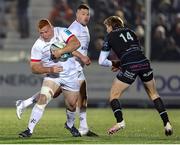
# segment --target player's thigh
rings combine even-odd
[[[110,101],[114,99],[118,99],[122,94],[129,86],[129,84],[123,82],[116,78],[115,78],[112,84],[112,86],[110,92]]]
[[[49,79],[44,79],[43,82],[42,86],[48,87],[51,88],[51,89],[53,92],[54,93],[59,90],[60,85],[55,81],[57,80]]]
[[[50,100],[54,95],[57,90],[58,90],[59,86],[56,82],[56,81],[52,79],[53,80],[49,79],[46,79],[46,77],[43,81],[42,86],[40,92],[40,96],[38,102],[41,104],[46,102]]]
[[[87,91],[86,80],[79,80],[80,86],[80,97],[83,99],[87,99]]]
[[[80,91],[81,97],[85,97],[87,95],[86,92],[87,94],[86,80],[83,70],[79,71],[78,72],[78,78],[80,86]]]
[[[63,90],[63,93],[66,105],[68,105],[74,108],[75,107],[76,109],[76,105],[79,95],[79,91],[75,91]]]
[[[81,80],[80,83],[80,96],[78,97],[78,101],[77,106],[80,107],[78,108],[87,107],[87,96],[88,98],[87,92],[86,81],[85,80]]]
[[[62,91],[61,87],[59,87],[54,94],[53,98],[57,98],[62,92]]]

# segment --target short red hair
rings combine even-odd
[[[52,26],[52,25],[48,19],[41,19],[38,23],[38,29],[42,29],[43,27],[48,26],[46,25]]]

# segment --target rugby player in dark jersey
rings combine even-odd
[[[144,85],[147,93],[151,100],[153,101],[154,105],[163,121],[166,136],[167,135],[172,135],[173,131],[166,110],[162,101],[156,89],[155,85],[155,81],[153,75],[153,71],[148,60],[143,53],[140,46],[139,41],[135,33],[130,29],[125,27],[123,21],[119,17],[115,16],[109,16],[104,22],[108,34],[105,38],[104,44],[99,57],[99,64],[103,66],[112,67],[112,71],[116,71],[121,68],[119,72],[113,82],[110,92],[110,99],[109,97],[110,104],[117,122],[113,127],[108,130],[108,134],[113,134],[121,129],[125,128],[125,122],[123,118],[121,105],[118,99],[122,96],[122,94],[135,80],[137,76],[140,78]],[[111,49],[115,52],[120,61],[111,61],[107,59]]]

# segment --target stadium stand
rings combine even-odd
[[[20,38],[20,35],[17,29],[17,18],[16,14],[17,8],[16,10],[17,1],[13,0],[8,3],[10,3],[11,11],[8,13],[6,13],[6,18],[8,21],[8,26],[6,34],[7,36],[3,41],[3,47],[1,47],[0,52],[0,61],[7,61],[14,62],[28,60],[29,56],[30,50],[34,41],[37,37],[37,33],[35,29],[36,29],[35,24],[36,24],[38,19],[46,17],[49,15],[52,5],[51,1],[47,0],[43,0],[43,4],[41,0],[30,0],[29,3],[28,13],[29,17],[30,33],[30,37],[23,39]]]

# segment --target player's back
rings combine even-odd
[[[126,62],[137,61],[145,58],[144,54],[142,52],[138,38],[135,33],[135,32],[128,28],[120,28],[115,30],[114,30],[109,34],[108,38],[108,42],[110,46],[117,55],[120,60]]]

